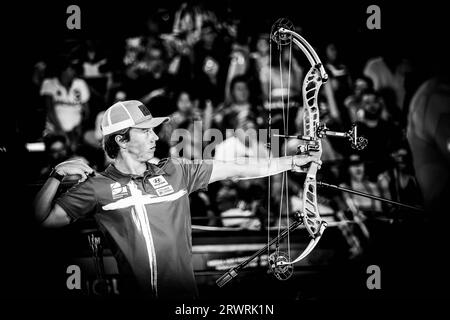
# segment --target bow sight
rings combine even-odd
[[[319,123],[316,130],[316,134],[317,138],[323,138],[326,136],[345,138],[349,139],[352,148],[358,150],[363,150],[368,144],[368,140],[362,136],[358,136],[356,124],[353,124],[351,129],[346,132],[340,132],[329,130],[325,123]],[[317,150],[317,144],[313,138],[309,136],[301,135],[286,135],[274,134],[273,136],[277,137],[288,138],[293,138],[301,140],[306,142],[306,144],[298,146],[299,153],[304,153]]]

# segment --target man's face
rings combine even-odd
[[[355,84],[354,93],[359,96],[361,95],[361,93],[369,87],[368,83],[364,79],[358,78],[357,80],[356,78]]]
[[[362,97],[362,104],[367,118],[372,119],[376,119],[380,115],[382,106],[381,105],[380,101],[375,94],[364,94]]]
[[[184,92],[180,94],[177,102],[178,110],[182,112],[186,112],[190,111],[193,107],[193,106],[192,102],[188,93]]]
[[[248,102],[249,94],[249,92],[247,84],[244,82],[236,82],[233,88],[233,94],[236,102],[239,103],[244,103]]]
[[[149,49],[147,54],[148,62],[148,66],[151,72],[157,73],[161,72],[164,68],[164,61],[163,59],[161,50],[157,48],[152,48],[150,49]]]
[[[204,43],[207,47],[208,47],[212,46],[216,37],[216,34],[214,30],[210,27],[205,27],[201,32],[201,36]]]
[[[326,54],[328,59],[332,62],[336,60],[337,56],[337,49],[335,45],[333,44],[329,44],[326,49]]]
[[[256,45],[258,52],[259,52],[263,55],[267,54],[269,52],[269,48],[268,41],[264,38],[259,38]]]
[[[364,178],[365,172],[365,167],[363,163],[354,163],[349,166],[349,169],[350,175],[353,180],[360,181]]]
[[[131,128],[130,133],[130,139],[127,143],[127,152],[134,158],[138,161],[142,162],[146,162],[153,158],[154,156],[156,145],[156,141],[160,139],[155,133],[152,128],[149,129]]]

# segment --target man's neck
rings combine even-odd
[[[114,161],[114,165],[116,169],[125,174],[142,175],[147,170],[147,166],[146,162],[140,162],[130,158],[124,158],[119,155],[119,157]]]
[[[65,91],[69,91],[72,85],[73,81],[73,80],[68,81],[64,79],[61,77],[59,77],[58,80],[62,86],[67,90]]]

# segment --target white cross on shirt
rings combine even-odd
[[[158,197],[154,195],[144,195],[141,190],[138,189],[136,184],[131,180],[127,185],[130,191],[131,196],[113,202],[102,207],[106,211],[126,208],[131,207],[132,218],[138,230],[144,237],[149,260],[149,265],[151,272],[151,283],[153,292],[157,297],[157,270],[156,257],[153,239],[151,231],[146,208],[146,204],[150,204],[173,201],[181,197],[188,192],[185,190],[180,190],[177,192],[170,195]]]

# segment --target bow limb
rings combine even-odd
[[[318,243],[324,231],[327,226],[327,222],[322,222],[320,225],[319,231],[315,234],[315,237],[311,239],[309,243],[302,253],[295,259],[289,262],[279,262],[278,266],[291,265],[292,265],[302,260],[311,253]]]

